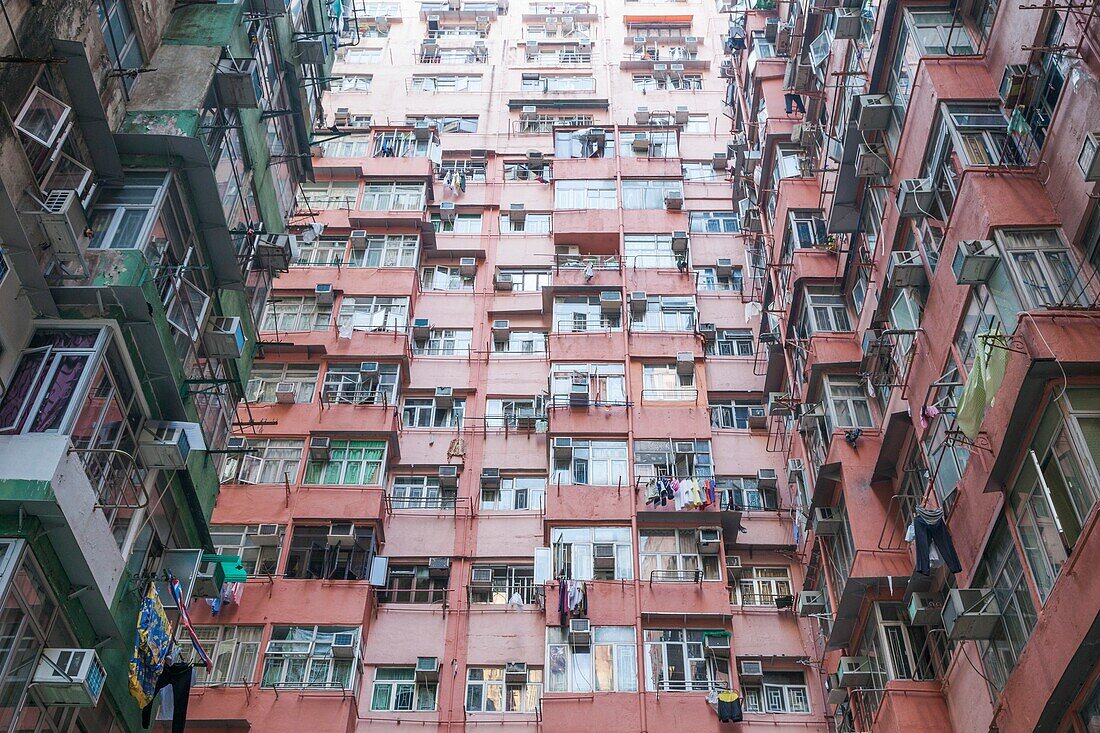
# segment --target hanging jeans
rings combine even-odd
[[[743,715],[742,704],[740,698],[737,698],[732,701],[727,702],[719,698],[717,705],[717,711],[720,722],[743,722]]]
[[[914,535],[916,550],[916,572],[928,576],[930,572],[930,550],[933,543],[948,569],[953,573],[961,572],[961,566],[945,522],[942,509],[932,510],[917,508],[913,521]]]
[[[784,96],[786,114],[791,114],[793,110],[792,107],[797,110],[800,114],[805,114],[806,110],[801,95],[793,93],[785,93]]]
[[[158,693],[163,687],[172,686],[173,690],[173,706],[172,733],[184,733],[186,723],[187,709],[193,671],[192,665],[185,663],[177,663],[165,667],[157,680],[155,689]],[[142,724],[145,729],[150,727],[154,702],[142,709]]]

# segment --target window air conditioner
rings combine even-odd
[[[528,669],[526,662],[507,662],[505,668],[505,683],[526,683]]]
[[[492,586],[493,578],[493,573],[492,568],[486,567],[474,567],[471,571],[471,579],[470,583],[472,587],[484,588]]]
[[[952,641],[967,640],[989,640],[1001,628],[1001,619],[998,603],[991,588],[977,588],[959,589],[948,590],[942,609],[942,621],[948,636]]]
[[[764,429],[767,425],[767,412],[765,406],[750,406],[749,410],[748,425],[750,429]]]
[[[634,133],[632,144],[632,150],[637,153],[648,153],[650,150],[650,139],[646,133]]]
[[[229,436],[226,441],[226,450],[230,452],[237,453],[247,451],[248,447],[247,437],[239,436]]]
[[[323,36],[316,38],[299,38],[295,40],[293,53],[295,61],[298,65],[305,65],[309,64],[322,65],[326,63],[327,50],[327,45]]]
[[[83,249],[87,246],[88,240],[84,233],[88,230],[88,223],[77,192],[73,190],[56,189],[49,192],[43,203],[45,209],[35,214],[55,256],[64,261],[83,264]]]
[[[593,545],[593,568],[603,570],[613,570],[615,566],[615,545],[608,543],[597,543]]]
[[[934,191],[931,179],[905,179],[900,182],[896,202],[897,208],[902,216],[909,217],[926,216],[933,204],[934,198]]]
[[[571,456],[573,447],[572,438],[566,437],[554,437],[552,440],[552,450],[555,456]]]
[[[526,218],[526,208],[524,203],[511,203],[507,213],[510,221],[514,223],[523,223]]]
[[[507,273],[497,272],[494,277],[494,289],[498,291],[512,291],[514,287],[513,279],[511,273]]]
[[[510,321],[501,319],[502,320],[493,320],[491,328],[493,339],[499,341],[504,341],[508,339],[510,335]]]
[[[926,281],[926,277],[921,253],[916,251],[893,251],[890,256],[887,278],[890,288],[913,287],[921,287]]]
[[[957,283],[961,285],[974,285],[987,283],[1000,262],[1000,255],[994,242],[990,240],[960,240],[952,262],[952,269]]]
[[[538,115],[538,110],[536,105],[526,105],[522,107],[520,117],[521,120],[534,120]]]
[[[826,606],[823,592],[814,590],[804,590],[798,593],[797,609],[799,617],[806,617],[816,614],[820,614],[825,612]]]
[[[890,122],[893,106],[890,97],[884,94],[865,94],[858,96],[859,108],[857,116],[857,129],[862,132],[886,130]]]
[[[839,686],[849,689],[867,687],[873,685],[873,666],[869,657],[844,656],[840,658],[837,673]]]
[[[359,372],[362,374],[368,374],[377,373],[379,370],[379,362],[361,362],[359,366]]]
[[[704,635],[704,651],[712,656],[720,658],[728,658],[730,653],[730,637],[724,633],[720,634],[712,634],[708,633]]]
[[[294,382],[278,382],[275,387],[275,399],[278,404],[292,404],[296,402],[297,386]]]
[[[856,177],[861,178],[879,177],[889,175],[890,171],[889,153],[885,145],[881,143],[861,143],[858,147],[856,159]]]
[[[309,457],[311,461],[326,462],[330,460],[330,438],[324,436],[310,437],[309,448]]]
[[[629,305],[632,315],[639,316],[643,315],[647,309],[648,305],[648,297],[646,291],[631,291],[629,295]]]
[[[181,426],[169,426],[161,423],[149,422],[139,438],[138,454],[145,468],[180,469],[185,467],[191,448],[186,432]]]
[[[674,191],[670,191],[665,194],[664,201],[665,208],[669,210],[682,210],[684,201],[683,196],[681,193]]]
[[[725,558],[726,571],[727,575],[727,585],[736,585],[736,581],[741,577],[743,569],[741,556],[737,555],[729,555],[727,554]]]
[[[832,507],[818,507],[814,509],[813,522],[813,530],[815,535],[824,536],[832,536],[841,532],[843,527],[843,521],[840,516],[836,513]]]
[[[1085,134],[1081,150],[1078,156],[1077,163],[1079,169],[1084,176],[1085,181],[1092,182],[1100,180],[1100,144],[1100,132],[1090,132]]]
[[[771,393],[768,398],[768,411],[769,415],[787,415],[791,412],[789,403],[790,395],[785,393]]]
[[[214,83],[217,99],[223,106],[231,108],[257,108],[264,95],[263,87],[260,76],[259,65],[256,59],[235,59],[229,58],[220,60],[215,64]]]
[[[454,400],[453,387],[436,387],[434,394],[435,407],[439,408],[450,409],[453,405]]]
[[[687,123],[690,117],[689,109],[687,106],[679,105],[674,111],[674,122],[679,125],[683,125]]]
[[[650,121],[650,113],[648,107],[641,106],[636,109],[635,116],[635,122],[639,125],[647,125]]]
[[[709,555],[714,555],[718,554],[721,543],[721,537],[720,530],[716,528],[702,528],[698,530],[697,539],[698,550],[700,554]]]
[[[349,522],[339,522],[335,523],[331,523],[329,529],[327,536],[327,545],[330,547],[351,547],[355,545],[356,541],[356,535],[354,523]]]
[[[330,647],[331,651],[332,657],[338,659],[354,659],[356,651],[356,634],[352,632],[341,632],[333,635],[333,639]]]
[[[758,487],[762,489],[769,489],[777,487],[777,473],[775,469],[771,468],[761,468],[757,470],[757,475]]]
[[[412,323],[412,335],[414,339],[425,339],[430,335],[431,327],[431,323],[429,319],[423,318],[415,318]]]
[[[739,664],[740,678],[752,680],[763,678],[763,669],[761,661],[753,660],[740,660]]]
[[[911,625],[919,626],[938,626],[942,623],[943,599],[942,594],[915,592],[911,594],[908,606],[908,614]]]
[[[459,466],[452,464],[439,466],[437,475],[439,482],[441,488],[453,488],[457,487],[459,472]]]
[[[779,23],[779,18],[774,16],[766,18],[765,22],[764,37],[767,42],[774,43],[777,34]]]
[[[728,166],[728,153],[717,152],[713,154],[712,161],[712,168],[715,170],[726,170]]]
[[[315,285],[315,300],[318,305],[332,305],[334,301],[334,289],[332,283],[320,283]]]
[[[678,375],[684,376],[694,374],[695,368],[695,360],[693,352],[678,352],[676,355],[676,370]]]
[[[242,356],[246,340],[242,320],[238,317],[216,317],[210,319],[203,337],[203,343],[208,356],[219,358],[236,359]]]
[[[415,122],[413,129],[414,138],[421,141],[431,139],[434,131],[434,126],[429,122],[425,120]],[[428,47],[428,42],[425,42],[424,46]],[[434,48],[430,50],[434,53]],[[434,47],[434,42],[432,45]]]
[[[440,664],[439,659],[435,657],[418,657],[415,666],[415,679],[419,682],[438,682],[439,678]]]
[[[270,546],[276,546],[279,544],[281,535],[279,524],[261,524],[257,526],[256,531],[248,535],[248,539],[252,545],[261,547]]]
[[[599,293],[599,300],[601,312],[605,313],[620,313],[622,305],[622,294],[617,291],[604,291]]]
[[[431,577],[445,577],[450,574],[451,564],[451,559],[448,557],[431,557],[428,563],[428,572]]]
[[[42,705],[52,707],[96,707],[104,687],[107,673],[95,649],[57,648],[46,648],[42,652],[34,672],[30,689],[31,693]]]
[[[795,483],[795,476],[803,472],[804,472],[804,464],[801,458],[795,458],[787,460],[787,479],[788,483]]]
[[[834,38],[838,40],[854,40],[860,37],[862,30],[862,11],[858,9],[839,8],[835,8],[834,11],[835,24],[834,29]]]
[[[590,620],[585,618],[573,618],[569,620],[569,626],[568,633],[571,644],[575,646],[590,646],[592,641],[592,632]]]
[[[473,257],[464,257],[459,259],[459,271],[461,276],[469,278],[476,276],[477,264],[477,260]]]
[[[455,221],[456,211],[455,202],[447,201],[442,201],[439,206],[439,213],[441,221],[449,223]]]
[[[688,251],[689,238],[686,231],[678,230],[672,232],[671,243],[672,251],[682,253]]]
[[[1029,73],[1028,64],[1013,64],[1006,66],[999,89],[999,96],[1004,107],[1011,109],[1019,105],[1028,103],[1031,81],[1037,78]]]
[[[583,382],[579,383],[575,381],[571,384],[568,399],[569,406],[575,408],[583,408],[588,407],[590,401],[589,390],[587,379]]]
[[[482,468],[480,479],[480,484],[482,488],[495,488],[499,487],[501,482],[500,469],[498,468]]]
[[[701,336],[708,342],[716,340],[717,336],[717,329],[714,323],[706,322],[708,323],[700,323],[698,329]]]

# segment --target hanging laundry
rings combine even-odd
[[[156,685],[165,666],[172,640],[172,629],[161,602],[155,584],[149,582],[139,610],[135,634],[135,647],[129,666],[129,688],[139,707],[144,709],[153,700],[157,689]]]
[[[649,505],[658,503],[660,499],[660,492],[657,485],[657,480],[651,478],[645,485],[645,492],[646,504]]]
[[[196,653],[209,671],[213,669],[213,662],[203,648],[189,616],[186,600],[184,599],[182,587],[178,579],[170,576],[169,581],[170,590],[179,610],[181,624],[187,632]]]
[[[986,351],[979,336],[973,364],[966,380],[961,397],[958,403],[956,414],[956,422],[962,433],[972,440],[976,439],[980,429],[988,399],[985,391],[986,385]]]
[[[922,429],[927,429],[931,421],[937,417],[940,413],[939,408],[934,405],[926,405],[921,408],[919,421]]]
[[[931,558],[930,554],[933,544],[949,570],[953,573],[961,572],[961,565],[947,527],[942,508],[932,509],[916,507],[912,525],[915,543],[916,565],[915,569],[920,574],[929,575]]]
[[[465,193],[467,180],[464,172],[460,171],[458,174],[457,187],[461,193]]]
[[[724,690],[719,693],[717,703],[719,722],[743,722],[743,708],[740,696],[736,691],[730,690]]]
[[[1009,350],[1009,342],[1006,336],[993,332],[984,342],[986,348],[988,352],[985,375],[985,390],[987,406],[994,404],[996,395],[1003,381],[1007,365]],[[983,344],[983,339],[979,338],[979,344]]]
[[[568,587],[566,579],[560,579],[559,584],[558,610],[559,616],[559,625],[563,627],[567,626],[568,616]]]
[[[186,722],[189,694],[193,682],[194,670],[190,663],[182,662],[165,667],[156,681],[155,688],[157,692],[166,687],[172,686],[172,733],[184,733]],[[151,723],[153,703],[151,702],[142,708],[142,721],[143,727],[148,728]]]

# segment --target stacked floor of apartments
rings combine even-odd
[[[192,611],[219,663],[191,695],[191,726],[199,730],[455,730],[663,731],[724,728],[715,700],[736,691],[746,731],[1091,731],[1098,720],[1095,501],[1100,496],[1094,267],[1097,256],[1096,26],[1082,6],[759,3],[751,10],[700,3],[377,3],[347,6],[323,126],[312,135],[316,180],[299,193],[295,266],[275,281],[210,532],[217,552],[242,558],[250,576],[243,597],[212,614]]]

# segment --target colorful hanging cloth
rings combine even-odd
[[[137,702],[139,708],[145,708],[155,696],[157,682],[165,666],[172,643],[172,630],[154,583],[150,582],[140,605],[135,634],[135,646],[129,667],[129,686],[131,694]]]

